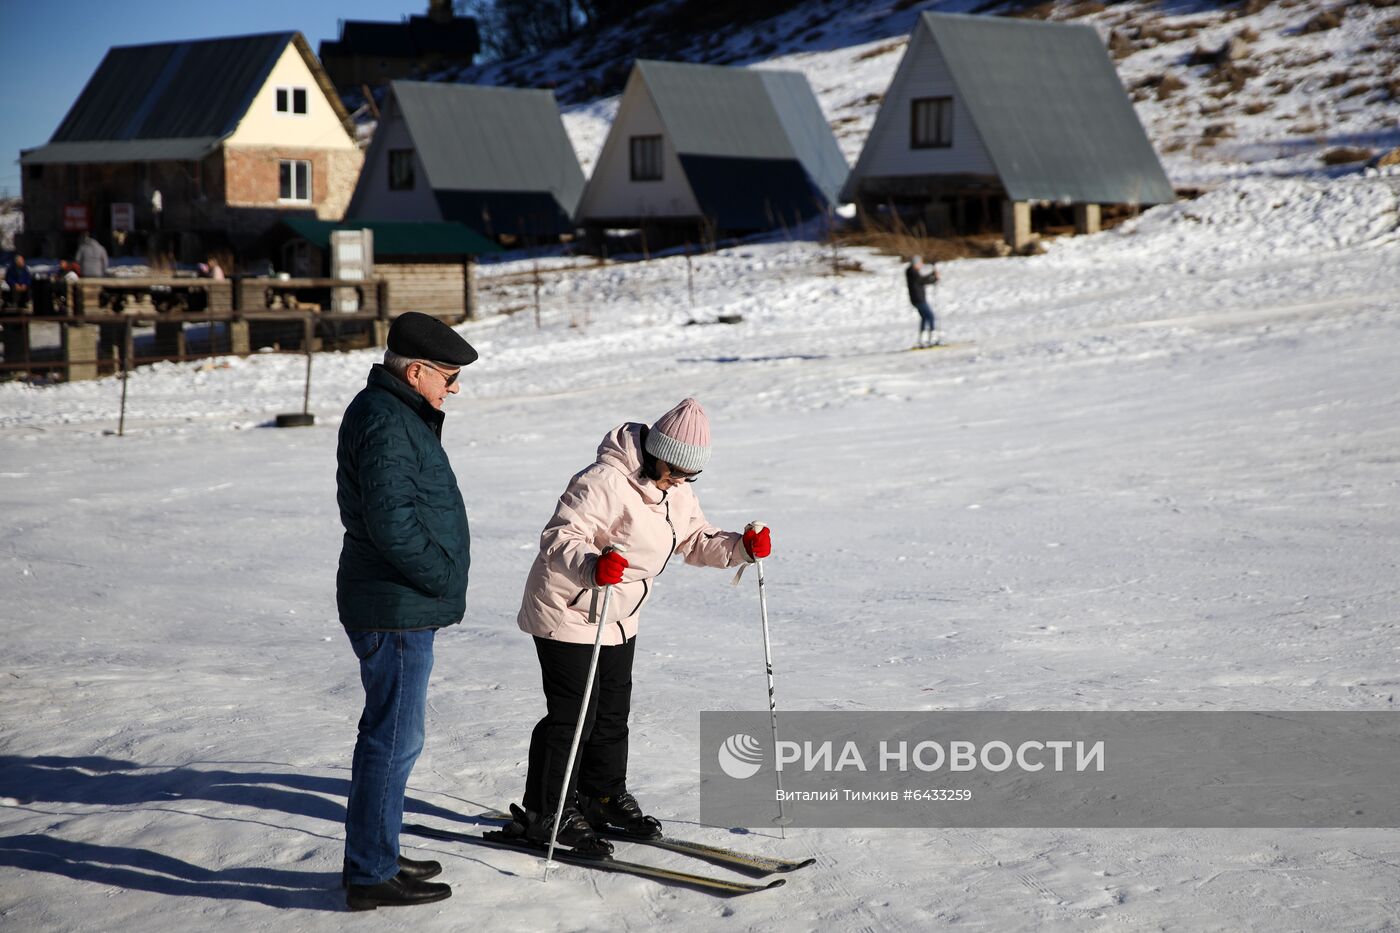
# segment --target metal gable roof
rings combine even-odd
[[[848,164],[805,76],[795,72],[759,71],[774,108],[799,160],[814,184],[821,190],[829,202],[835,202],[849,172]]]
[[[837,195],[849,169],[804,74],[793,72],[640,60],[635,64],[703,212],[724,227],[762,229],[818,215]]]
[[[1012,200],[1040,200],[1088,203],[1165,203],[1174,200],[1174,192],[1096,31],[1087,26],[969,15],[923,13],[919,26],[930,31]]]
[[[798,155],[777,113],[761,72],[744,68],[639,60],[636,64],[676,151],[681,154],[752,158],[793,159]]]
[[[567,217],[573,213],[584,186],[584,177],[551,91],[426,82],[394,81],[390,87],[432,188],[439,191],[549,192]]]
[[[222,137],[233,132],[285,48],[297,37],[293,32],[111,48],[52,137],[50,143]]]

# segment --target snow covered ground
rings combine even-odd
[[[703,400],[713,419],[715,458],[697,488],[710,518],[731,528],[758,517],[774,526],[776,552],[768,567],[779,705],[788,709],[1393,709],[1397,692],[1400,513],[1400,188],[1394,175],[1319,181],[1239,181],[1096,237],[1057,242],[1044,257],[948,263],[935,299],[954,350],[902,353],[917,331],[894,258],[848,251],[866,271],[830,277],[822,249],[806,242],[748,245],[696,260],[696,307],[689,306],[683,258],[573,272],[546,295],[543,330],[526,313],[463,327],[482,355],[449,405],[445,439],[472,515],[473,563],[467,620],[439,636],[426,750],[411,784],[420,819],[439,825],[519,797],[529,730],[541,711],[535,659],[513,616],[539,531],[565,481],[616,422],[656,417],[688,393]],[[790,830],[787,840],[696,825],[698,711],[764,707],[756,592],[716,571],[669,571],[642,625],[636,676],[632,784],[649,808],[686,836],[819,860],[779,890],[730,901],[565,867],[543,886],[531,857],[427,843],[413,854],[442,859],[454,898],[405,913],[346,919],[338,888],[344,797],[359,701],[356,666],[334,616],[333,579],[339,537],[333,479],[336,420],[376,356],[369,351],[316,357],[312,430],[267,429],[272,415],[300,407],[303,361],[278,355],[148,368],[131,378],[127,438],[112,437],[120,388],[113,379],[45,388],[0,384],[0,558],[8,636],[0,781],[0,928],[29,931],[146,929],[327,930],[411,922],[417,930],[741,929],[1375,930],[1400,928],[1400,837],[1393,831]],[[685,324],[739,312],[742,325]],[[647,859],[696,870],[686,859],[656,853]]]

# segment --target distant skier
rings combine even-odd
[[[919,341],[915,348],[924,348],[941,343],[941,337],[936,332],[936,318],[926,296],[926,286],[940,281],[937,269],[931,266],[927,275],[922,272],[923,267],[922,256],[912,255],[905,273],[910,302],[918,312],[921,320],[920,324]]]
[[[694,398],[687,398],[651,425],[625,422],[607,434],[597,449],[597,461],[572,478],[542,533],[540,550],[528,576],[517,625],[533,636],[548,710],[532,731],[523,808],[512,805],[515,821],[506,831],[536,842],[549,841],[597,631],[590,623],[590,603],[605,585],[613,585],[593,691],[557,837],[558,844],[592,855],[611,852],[611,845],[594,831],[604,824],[637,836],[655,837],[662,825],[644,812],[627,788],[628,722],[639,611],[674,553],[696,566],[727,567],[769,556],[769,530],[728,532],[707,523],[691,485],[711,457],[708,415]]]

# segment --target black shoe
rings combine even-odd
[[[555,840],[558,846],[569,848],[582,855],[602,858],[612,854],[613,848],[610,842],[598,836],[576,807],[565,806],[559,830]],[[549,844],[553,822],[553,813],[546,818],[512,804],[511,811],[514,818],[507,832],[524,838],[531,842],[545,846]]]
[[[435,877],[441,873],[442,869],[440,863],[433,861],[415,861],[400,855],[397,860],[400,874],[412,879],[422,881]],[[342,889],[348,888],[348,868],[343,867],[341,885]]]
[[[662,836],[662,825],[655,818],[644,814],[632,793],[624,791],[615,795],[588,799],[583,810],[585,818],[593,825],[608,827],[629,835],[641,838],[656,838]]]
[[[446,884],[416,880],[401,872],[390,880],[374,885],[349,885],[347,889],[346,902],[348,908],[353,911],[371,910],[384,906],[406,906],[431,903],[446,899],[451,896],[451,888]]]

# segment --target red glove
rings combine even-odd
[[[623,572],[629,565],[628,561],[618,551],[608,550],[603,553],[597,558],[594,577],[595,585],[604,586],[617,584],[622,581]]]
[[[768,557],[771,551],[770,529],[766,526],[756,530],[750,528],[743,533],[743,544],[751,559],[760,559]]]

